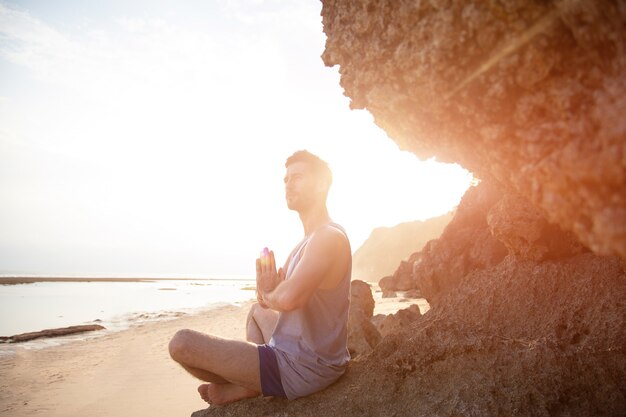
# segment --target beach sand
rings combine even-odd
[[[207,406],[197,395],[196,388],[201,382],[191,377],[169,357],[168,344],[170,339],[178,329],[189,328],[225,337],[245,338],[245,321],[250,302],[241,306],[228,306],[168,321],[151,323],[96,338],[38,350],[18,349],[15,356],[0,357],[0,416],[25,417],[45,416],[49,417],[98,416],[116,417],[131,416],[189,416],[193,411]]]
[[[228,306],[168,321],[151,323],[95,338],[37,350],[18,349],[15,356],[0,357],[0,416],[39,417],[71,417],[75,416],[104,417],[156,417],[189,416],[193,411],[206,408],[206,404],[199,397],[195,389],[201,382],[188,375],[184,370],[170,359],[167,347],[170,339],[178,329],[188,328],[225,337],[243,339],[245,335],[245,321],[251,301],[240,306]],[[375,293],[376,313],[392,313],[417,301],[398,298],[380,299],[380,293]]]

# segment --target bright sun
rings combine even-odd
[[[441,215],[456,206],[472,176],[457,166],[417,160],[412,154],[400,151],[365,111],[351,111],[340,85],[338,68],[326,68],[318,57],[325,44],[317,4],[306,2],[288,7],[305,8],[290,19],[243,9],[245,25],[215,2],[178,6],[175,14],[129,16],[126,8],[75,20],[74,9],[48,17],[49,9],[31,6],[32,11],[0,5],[5,24],[0,24],[0,62],[7,70],[0,86],[0,228],[0,270],[36,274],[251,275],[258,252],[265,245],[276,249],[277,256],[286,257],[303,232],[297,215],[286,208],[282,183],[285,159],[296,150],[307,149],[328,161],[335,176],[328,203],[332,218],[347,228],[355,251],[376,227]]]

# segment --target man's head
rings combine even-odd
[[[287,172],[285,178],[285,187],[287,203],[289,208],[298,211],[303,209],[313,202],[318,202],[325,203],[332,180],[332,174],[327,163],[315,155],[305,150],[301,150],[296,152],[287,159],[285,165]]]

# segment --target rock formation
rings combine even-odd
[[[413,256],[413,283],[427,298],[432,308],[405,328],[387,335],[371,353],[353,360],[346,375],[325,391],[293,402],[256,399],[197,413],[201,415],[336,416],[512,416],[625,416],[626,405],[626,117],[626,2],[605,0],[591,1],[564,0],[487,2],[475,0],[323,0],[322,14],[327,43],[323,58],[327,65],[339,65],[342,85],[354,108],[366,108],[394,141],[419,156],[460,163],[482,181],[468,191],[444,234]]]
[[[377,327],[382,337],[384,337],[392,333],[398,332],[407,327],[422,316],[418,305],[414,304],[407,308],[400,310],[394,314],[387,315],[381,319]]]
[[[419,288],[422,294],[431,304],[435,302],[440,288],[454,285],[469,272],[498,264],[508,254],[505,245],[493,236],[488,227],[487,216],[489,209],[499,201],[502,196],[500,192],[488,183],[483,183],[478,186],[470,188],[461,202],[455,216],[443,232],[439,239],[429,241],[420,252],[412,254],[407,263],[401,263],[393,276],[384,278],[379,282],[380,288],[392,290],[404,290]]]
[[[616,253],[626,258],[626,120],[623,116],[626,111],[626,6],[620,1],[580,1],[572,0],[488,2],[473,0],[390,1],[324,0],[322,12],[327,42],[323,58],[327,66],[339,65],[341,84],[355,109],[364,108],[371,112],[375,120],[401,148],[412,151],[422,158],[436,156],[440,161],[457,162],[482,179],[491,178],[527,197],[549,221],[575,233],[583,244],[600,254]]]
[[[626,262],[616,256],[599,256],[588,251],[579,251],[579,243],[574,243],[565,254],[538,260],[533,257],[520,258],[515,247],[497,264],[471,264],[464,275],[443,283],[430,295],[431,309],[421,317],[413,317],[409,324],[398,331],[387,334],[371,353],[353,360],[345,376],[327,390],[296,401],[254,399],[194,413],[194,417],[263,415],[272,416],[434,416],[481,415],[498,416],[571,416],[576,415],[619,416],[626,408]],[[467,223],[457,220],[473,218],[476,213],[471,201],[490,201],[483,194],[491,195],[492,187],[482,184],[466,193],[457,214],[435,246],[444,254],[449,252],[445,246],[468,234]],[[486,213],[499,207],[503,195],[482,206]],[[482,244],[479,240],[465,247],[470,252]],[[506,236],[506,241],[515,241],[514,233]],[[483,221],[481,227],[489,231],[489,225]],[[554,239],[548,235],[546,246]]]
[[[353,277],[371,282],[379,281],[384,276],[392,275],[401,261],[408,258],[411,254],[422,249],[425,243],[439,236],[453,217],[453,212],[424,221],[405,222],[392,227],[382,227],[374,229],[366,241],[353,253]]]
[[[61,328],[47,329],[39,331],[24,333],[7,337],[0,337],[0,342],[7,343],[16,343],[28,341],[40,338],[46,338],[57,337],[94,331],[106,329],[104,326],[98,325],[77,325]]]
[[[363,281],[354,279],[351,283],[351,300],[349,316],[348,337],[348,348],[352,358],[371,352],[381,339],[381,335],[374,325],[371,321],[375,305],[371,290],[370,285]]]

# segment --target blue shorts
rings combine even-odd
[[[260,366],[260,373],[261,387],[263,396],[269,396],[287,398],[281,383],[280,371],[278,365],[275,353],[272,347],[265,345],[258,345],[258,349]]]

